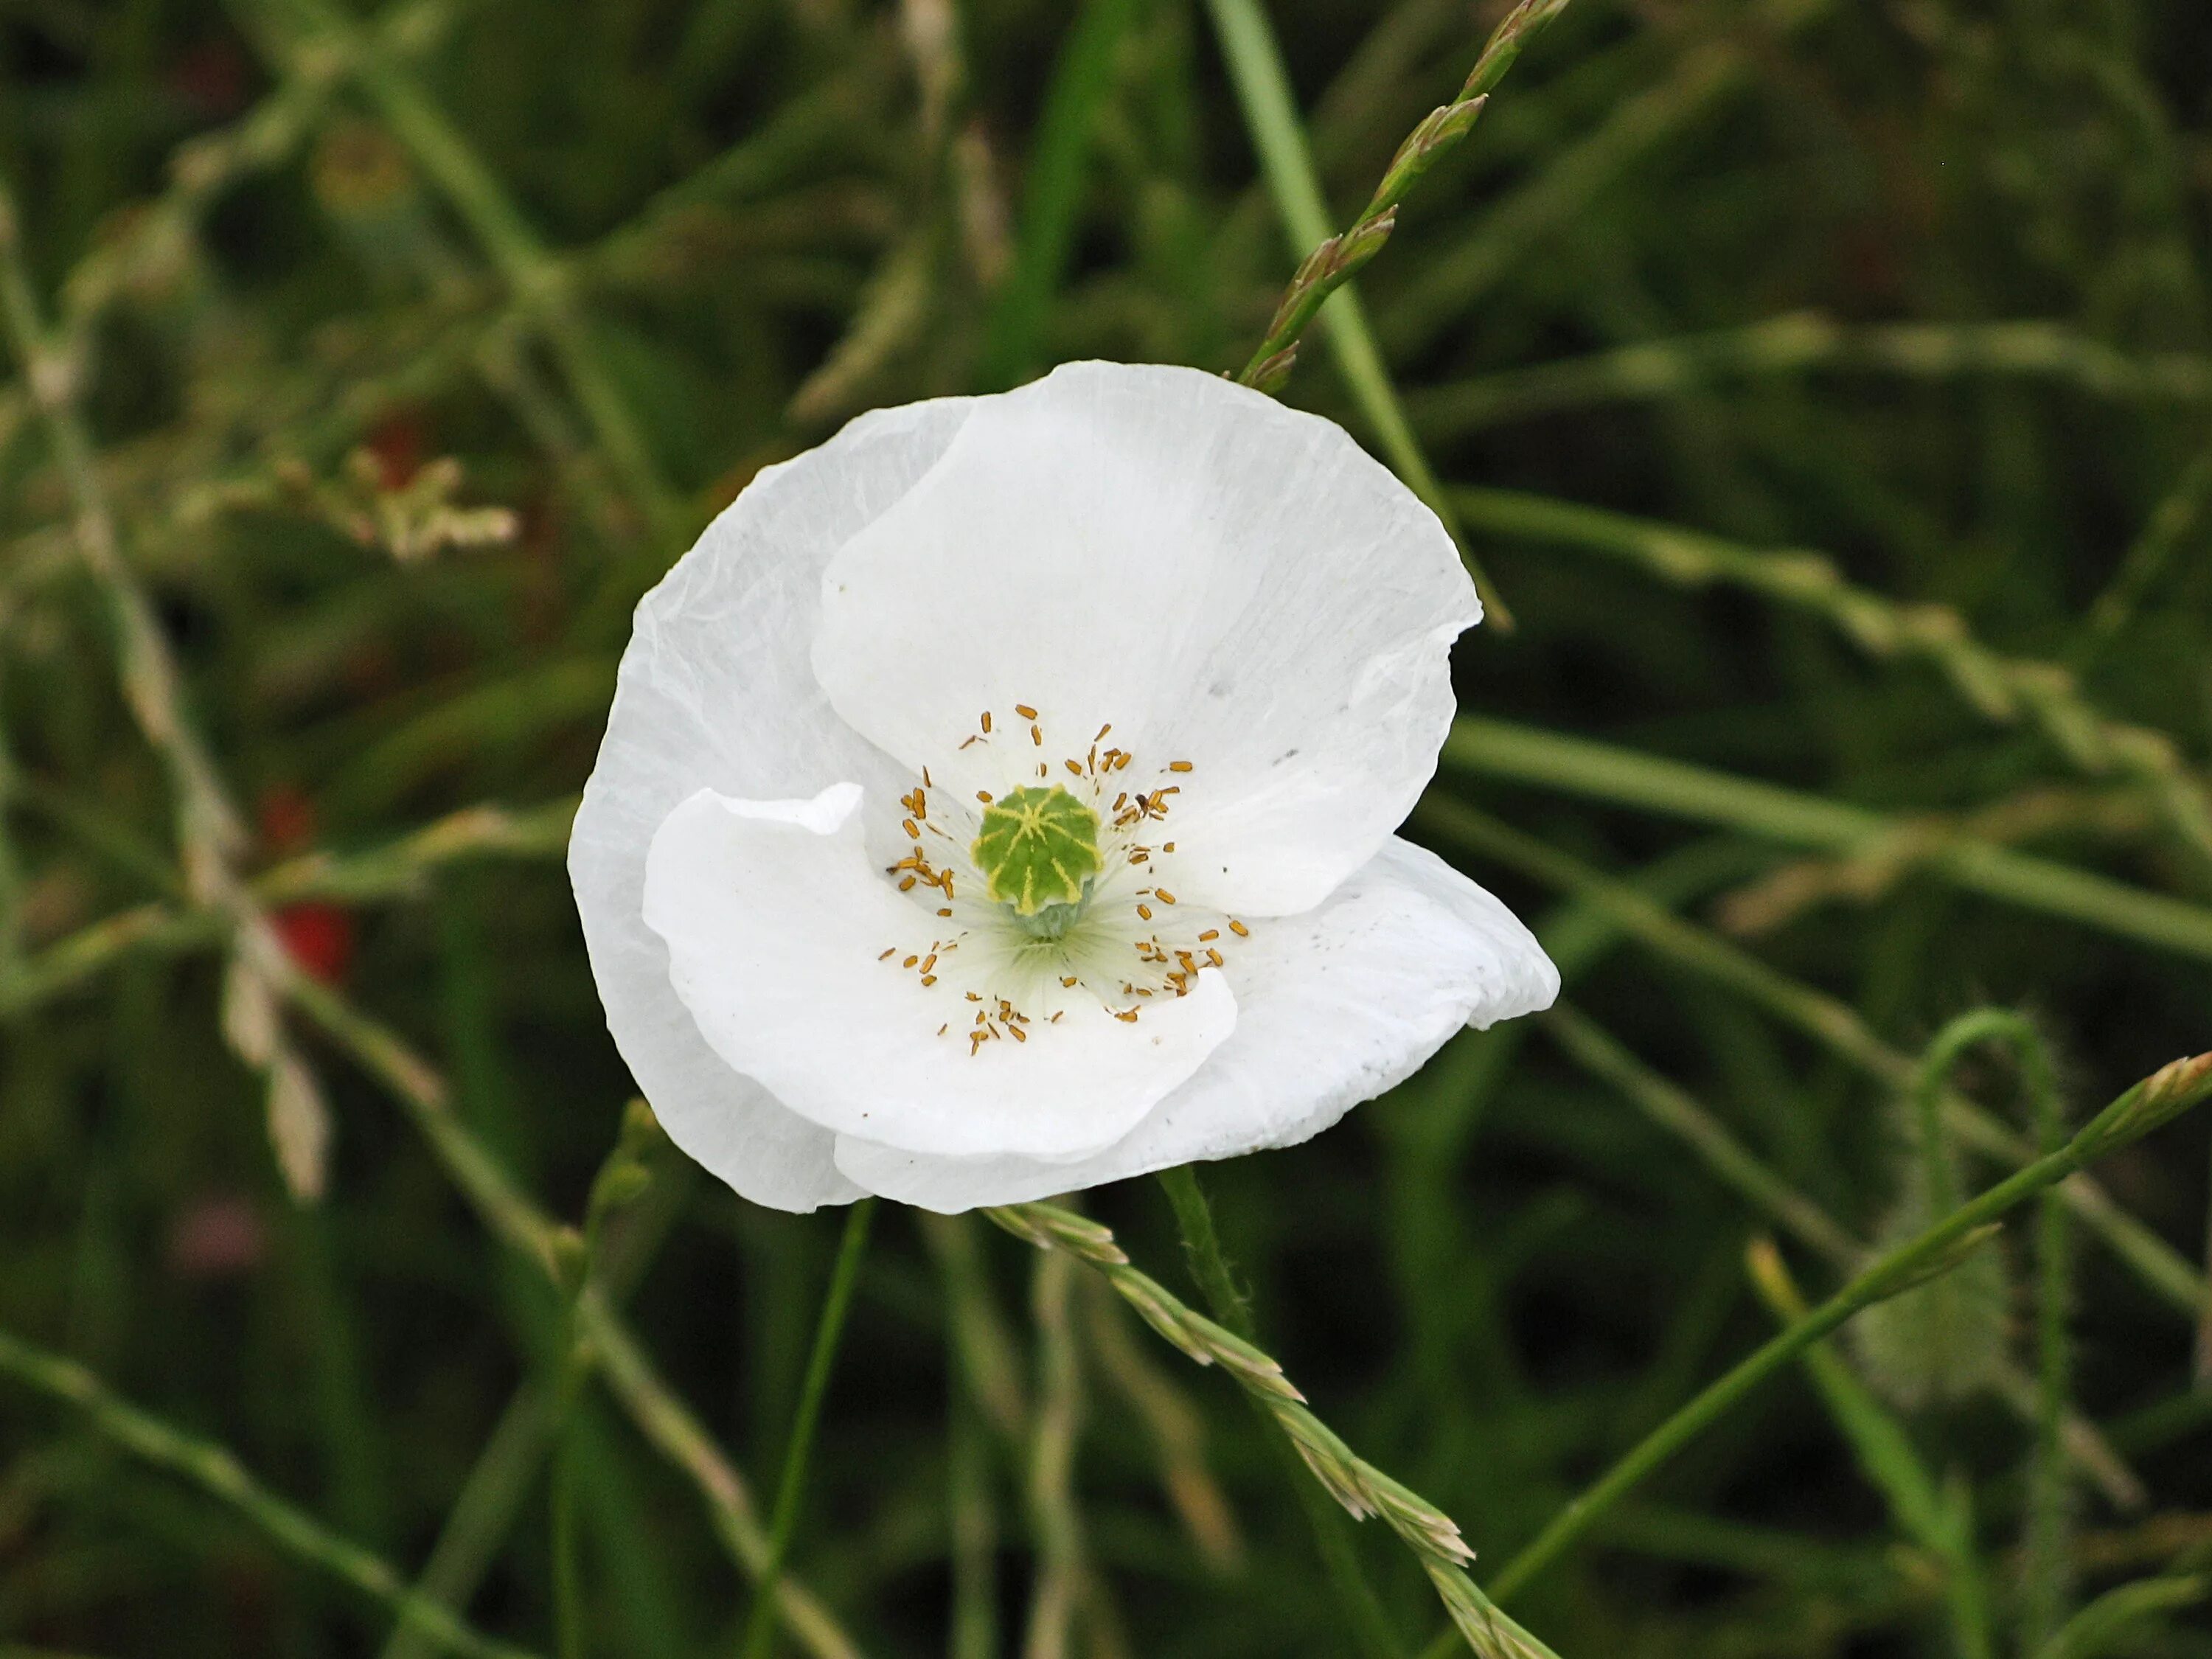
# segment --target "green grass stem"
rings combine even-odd
[[[1244,120],[1294,258],[1301,261],[1333,234],[1331,219],[1273,28],[1259,0],[1207,0],[1207,9],[1229,67]],[[1338,289],[1320,309],[1319,319],[1353,402],[1392,468],[1438,516],[1458,545],[1487,614],[1498,628],[1510,629],[1511,615],[1468,545],[1449,499],[1409,424],[1355,288],[1346,284]]]
[[[1992,1186],[1913,1238],[1875,1261],[1817,1308],[1757,1350],[1680,1409],[1571,1502],[1493,1577],[1494,1595],[1503,1601],[1551,1565],[1586,1532],[1593,1522],[1726,1413],[1745,1394],[1861,1311],[1956,1267],[2008,1212],[2109,1152],[2171,1120],[2212,1092],[2212,1054],[2175,1062],[2114,1100],[2063,1146]]]
[[[796,1412],[788,1437],[769,1532],[767,1558],[759,1575],[739,1651],[744,1659],[766,1659],[776,1626],[775,1608],[781,1576],[797,1525],[811,1449],[839,1342],[857,1280],[877,1200],[865,1197],[849,1207],[808,1358]]]
[[[0,1333],[0,1372],[41,1395],[78,1410],[94,1431],[136,1456],[171,1473],[238,1514],[286,1553],[331,1575],[380,1604],[447,1652],[476,1659],[529,1659],[528,1650],[487,1638],[440,1602],[417,1592],[388,1564],[268,1490],[223,1446],[175,1428],[117,1396],[86,1367],[32,1346],[11,1334]]]
[[[1909,835],[1909,825],[1865,808],[1587,738],[1464,714],[1455,720],[1443,752],[1443,765],[1462,773],[1495,777],[1626,807],[1728,828],[1784,845],[1847,854],[1896,844]],[[1986,842],[1958,840],[1928,850],[1925,867],[1966,891],[2204,962],[2212,960],[2212,909]]]

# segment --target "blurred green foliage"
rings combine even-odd
[[[774,1485],[838,1226],[744,1206],[631,1127],[557,860],[636,598],[747,478],[870,406],[1007,384],[1085,355],[1241,366],[1292,265],[1206,9],[1178,0],[0,0],[0,159],[20,266],[0,429],[0,1328],[76,1362],[177,1433],[227,1447],[265,1488],[513,1642],[549,1650],[556,1594],[544,1469],[560,1442],[594,1653],[732,1653],[749,1601],[715,1461],[649,1402],[680,1399],[758,1488]],[[1950,1017],[1985,1002],[2025,1008],[2051,1048],[2073,1121],[2169,1058],[2211,1046],[2212,15],[2192,0],[1575,0],[1417,190],[1358,287],[1414,431],[1518,624],[1462,644],[1463,727],[1413,830],[1541,920],[1575,1011],[1455,1042],[1422,1077],[1308,1146],[1210,1170],[1223,1237],[1272,1352],[1352,1447],[1449,1511],[1493,1573],[1579,1488],[1764,1336],[1795,1291],[1745,1247],[1772,1231],[1809,1285],[1929,1207],[1931,1169],[1980,1188],[2033,1133],[2003,1054],[1975,1051],[1933,1149],[1907,1101],[1916,1055]],[[2201,1124],[2129,1149],[2075,1206],[2071,1398],[2039,1356],[2029,1231],[1981,1260],[1961,1394],[1924,1387],[1910,1340],[1840,1342],[1744,1400],[1512,1601],[1562,1656],[2212,1655],[2212,1398],[2192,1384],[2207,1164]],[[862,1272],[791,1567],[864,1653],[1274,1656],[1361,1651],[1258,1425],[1104,1295],[988,1229],[886,1212]],[[169,1473],[125,1432],[0,1381],[0,1652],[173,1656],[404,1655],[387,1607]],[[1460,84],[1498,9],[1456,0],[1286,0],[1272,9],[1333,215],[1356,212],[1407,130]],[[666,1382],[570,1372],[560,1241],[469,1172],[476,1147],[545,1214],[593,1218],[600,1276]],[[240,833],[177,809],[178,758],[155,750],[123,592],[140,592]],[[1370,1524],[1351,1546],[1395,1646],[1417,1652],[1441,1622],[1413,1562]],[[1168,1206],[1140,1182],[1091,1199],[1155,1278],[1183,1284]],[[1310,346],[1285,394],[1377,439],[1329,354]],[[1029,1592],[1073,1562],[1074,1638],[1061,1650]],[[2031,1483],[2028,1449],[2064,1406],[2071,1474]],[[261,908],[292,969],[228,945]]]

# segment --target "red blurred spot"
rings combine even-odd
[[[232,1276],[249,1271],[260,1263],[265,1251],[265,1231],[254,1206],[243,1198],[225,1195],[199,1198],[174,1219],[167,1242],[168,1265],[176,1276],[187,1279],[209,1279]]]
[[[283,854],[302,851],[313,841],[318,827],[318,816],[313,802],[305,793],[292,786],[279,784],[264,789],[257,803],[257,814],[261,837],[270,852]]]
[[[195,113],[205,118],[223,119],[239,112],[245,106],[249,90],[250,64],[235,43],[224,39],[203,42],[183,52],[174,60],[167,76],[171,87]]]
[[[426,458],[426,436],[421,422],[410,413],[390,415],[368,432],[364,446],[375,458],[380,468],[382,486],[386,489],[400,489],[414,477]]]
[[[355,933],[352,915],[337,905],[307,901],[282,908],[271,916],[271,925],[288,953],[304,972],[324,983],[337,984],[343,981],[355,949]]]

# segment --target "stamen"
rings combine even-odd
[[[1109,722],[1100,727],[1093,740],[1094,744],[1103,739],[1110,732],[1112,726]]]
[[[1209,929],[1200,933],[1198,937],[1200,943],[1208,943],[1218,938],[1218,930]]]
[[[1154,896],[1165,904],[1173,905],[1177,902],[1176,896],[1166,890],[1156,888],[1153,890]]]
[[[878,961],[887,960],[896,952],[896,946],[888,948],[878,956]]]
[[[982,712],[980,723],[981,732],[986,735],[989,734],[994,727],[992,715],[988,710]]]
[[[1028,705],[1017,703],[1014,710],[1024,720],[1033,721],[1038,720],[1038,710]]]
[[[1249,930],[1245,925],[1231,918],[1227,924],[1231,932],[1240,938],[1249,937]]]
[[[1168,769],[1172,773],[1188,773],[1194,770],[1194,763],[1188,761],[1170,762]]]
[[[1031,733],[1034,745],[1042,747],[1042,742],[1041,726],[1033,723],[1030,727]]]
[[[919,841],[921,833],[915,822],[911,817],[902,820],[902,828],[910,839]]]

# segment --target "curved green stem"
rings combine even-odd
[[[2045,1042],[2031,1021],[2012,1010],[1984,1007],[1956,1017],[1943,1027],[1925,1050],[1915,1074],[1912,1096],[1930,1204],[1942,1212],[1958,1204],[1956,1166],[1948,1156],[1944,1105],[1949,1075],[1968,1051],[1986,1042],[2001,1042],[2015,1049],[2039,1127],[2046,1127],[2055,1110],[2057,1093],[2053,1068]],[[2058,1149],[2057,1142],[2039,1146],[2045,1154]]]

